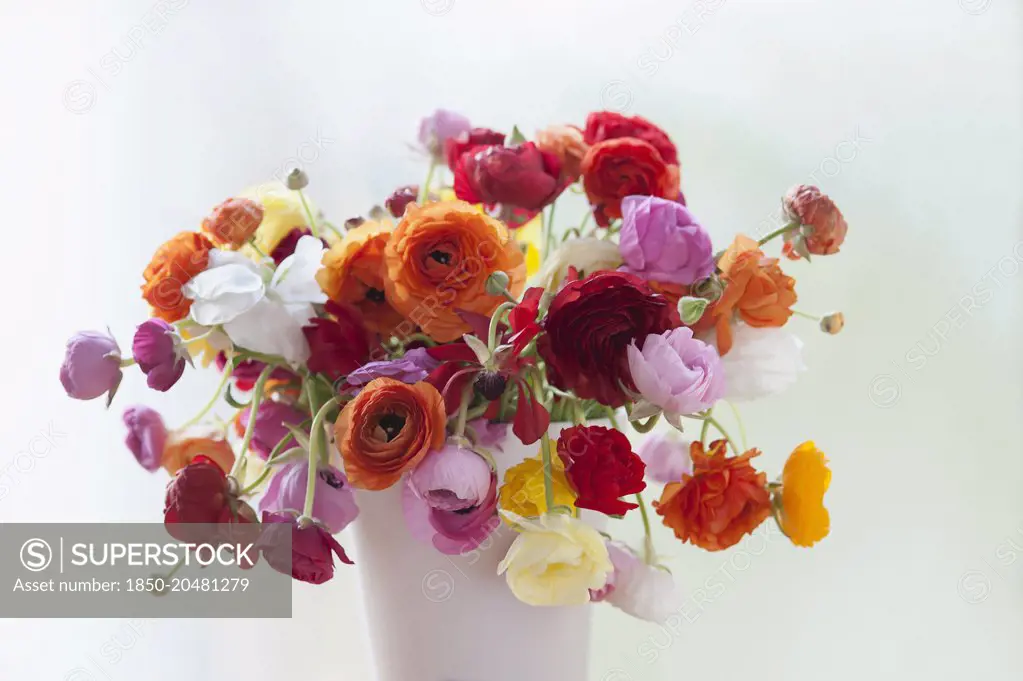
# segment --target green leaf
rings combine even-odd
[[[517,126],[513,126],[513,129],[508,141],[509,146],[519,145],[527,141],[525,136],[522,133]]]

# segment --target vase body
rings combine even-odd
[[[401,505],[401,484],[380,492],[356,492],[361,515],[353,525],[356,547],[356,561],[378,681],[586,681],[592,606],[532,607],[515,599],[497,568],[517,534],[503,522],[478,549],[462,555],[448,556],[414,539],[406,528]],[[539,444],[524,447],[509,430],[501,451],[493,451],[500,482],[506,469],[539,452]],[[600,525],[604,516],[584,512],[581,519],[595,526]],[[550,433],[554,442],[565,423],[551,424]]]

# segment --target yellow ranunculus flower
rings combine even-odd
[[[538,456],[525,460],[507,470],[504,476],[504,482],[499,491],[499,505],[501,509],[525,517],[533,517],[540,516],[547,512],[545,500],[544,481],[542,462]],[[573,507],[576,496],[567,480],[563,464],[559,458],[553,456],[552,465],[553,496],[555,505]]]
[[[547,514],[535,520],[512,516],[508,519],[513,521],[520,533],[499,565],[498,574],[505,574],[510,589],[521,602],[536,606],[552,606],[585,604],[590,600],[589,591],[603,588],[613,567],[604,539],[596,530],[582,522],[564,514]]]
[[[525,256],[527,269],[527,278],[531,278],[540,270],[543,244],[542,222],[538,215],[521,227],[513,231],[514,236],[519,243],[526,246]]]
[[[298,193],[287,188],[283,183],[274,181],[251,187],[240,193],[239,197],[257,201],[263,206],[264,212],[263,219],[254,236],[255,243],[262,252],[269,255],[282,239],[295,227],[308,227],[308,221]],[[315,216],[315,208],[307,197],[310,210]]]
[[[789,457],[783,469],[781,495],[781,522],[782,528],[791,541],[798,546],[809,547],[828,535],[830,527],[829,514],[823,503],[823,498],[830,484],[831,476],[824,453],[819,450],[811,440],[798,446]]]

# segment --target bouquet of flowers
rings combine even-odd
[[[473,551],[504,522],[518,534],[499,567],[515,597],[531,605],[563,605],[605,600],[638,617],[657,620],[673,609],[673,582],[655,550],[644,493],[648,479],[665,485],[651,509],[680,541],[711,551],[726,550],[771,517],[796,546],[812,546],[829,533],[829,516],[822,500],[831,480],[826,458],[812,441],[798,445],[774,481],[754,465],[760,451],[728,433],[715,415],[716,405],[771,396],[790,385],[802,369],[801,342],[787,329],[798,295],[782,260],[837,254],[848,227],[837,206],[814,186],[796,186],[782,198],[785,223],[759,240],[741,235],[718,250],[681,193],[678,151],[666,132],[645,119],[608,112],[591,113],[583,128],[563,124],[539,131],[532,140],[473,126],[461,115],[441,110],[422,121],[418,139],[431,164],[423,184],[399,188],[378,207],[338,225],[327,221],[305,194],[309,179],[302,170],[225,200],[202,219],[200,229],[177,234],[158,248],[143,273],[142,294],[153,314],[137,327],[127,358],[109,333],[79,332],[69,339],[60,377],[69,397],[112,400],[126,368],[137,367],[152,390],[169,391],[189,366],[214,364],[222,376],[210,401],[187,424],[170,430],[152,407],[126,408],[127,447],[146,470],[169,472],[164,521],[172,536],[186,523],[291,529],[292,556],[263,552],[270,566],[317,585],[332,578],[337,560],[352,563],[335,536],[360,514],[355,495],[398,487],[408,534],[448,555]],[[647,535],[641,547],[631,548],[585,522],[599,513],[616,519],[638,511]],[[558,199],[567,193],[584,194],[590,207],[568,225],[554,222]],[[495,463],[508,431],[536,454],[505,467]],[[844,320],[838,312],[815,319],[826,333],[838,333]],[[232,410],[226,421],[212,414],[221,402]],[[624,430],[643,432],[635,451]],[[777,238],[783,258],[764,251]],[[671,428],[650,432],[662,418]],[[567,424],[552,437],[551,422]]]

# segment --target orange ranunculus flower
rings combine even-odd
[[[436,341],[445,342],[454,340],[472,329],[458,314],[464,312],[488,316],[506,299],[502,296],[489,295],[485,289],[488,276],[497,271],[505,272],[509,278],[508,290],[517,297],[524,287],[526,271],[524,254],[501,222],[477,211],[465,201],[430,202],[423,206],[410,204],[387,244],[386,253],[387,276],[385,280],[387,298],[392,306]]]
[[[665,487],[660,500],[653,504],[656,512],[664,518],[663,523],[674,531],[677,538],[710,551],[725,549],[736,544],[771,515],[771,502],[765,474],[756,471],[749,463],[750,459],[760,454],[759,450],[752,449],[738,456],[726,456],[726,440],[711,442],[709,453],[705,453],[703,445],[698,441],[692,443],[690,453],[693,464],[693,475],[683,474],[681,482],[670,483]]]
[[[446,414],[444,402],[439,392],[430,383],[422,382],[411,385],[389,378],[377,378],[367,384],[358,395],[343,408],[335,424],[335,440],[343,458],[345,471],[352,485],[362,489],[381,490],[391,486],[423,459],[429,450],[439,448],[445,440]]]
[[[781,493],[781,524],[783,531],[796,546],[810,547],[828,535],[830,526],[829,514],[823,503],[823,498],[830,484],[831,474],[825,455],[809,440],[795,449],[789,457],[783,469]]]
[[[630,195],[654,196],[674,201],[679,198],[680,184],[679,166],[665,162],[660,154],[652,144],[636,138],[622,137],[599,142],[590,147],[581,165],[584,189],[594,212],[595,221],[599,226],[607,227],[612,219],[622,217],[621,204],[623,198]]]
[[[386,301],[384,282],[385,265],[384,260],[385,249],[394,227],[390,220],[377,221],[369,220],[347,231],[344,238],[332,246],[323,256],[323,268],[318,271],[316,278],[321,288],[330,299],[340,304],[350,304],[359,310],[367,327],[388,337],[404,318]]]
[[[214,246],[207,237],[198,232],[181,232],[158,248],[143,274],[145,281],[141,288],[143,297],[152,306],[154,315],[168,322],[176,322],[188,316],[192,301],[182,294],[182,287],[195,276],[205,270],[209,261],[209,252]]]
[[[539,149],[552,154],[560,160],[562,165],[561,174],[564,179],[574,181],[579,178],[582,162],[590,146],[585,142],[583,132],[578,127],[570,125],[553,125],[536,133],[536,144]]]
[[[215,244],[236,249],[242,246],[255,234],[263,219],[264,211],[262,205],[252,200],[245,198],[229,198],[214,208],[209,215],[202,221],[202,230]]]
[[[196,436],[188,437],[172,434],[165,446],[160,464],[173,476],[198,456],[205,456],[212,460],[226,473],[230,471],[235,461],[235,455],[229,442],[221,437],[215,436]]]
[[[718,350],[722,356],[732,348],[731,322],[735,316],[751,326],[758,327],[783,326],[792,314],[792,307],[798,299],[794,290],[795,280],[783,273],[778,264],[778,259],[765,257],[756,241],[739,234],[733,243],[719,259],[718,264],[724,284],[724,290],[714,307],[712,314],[715,321]]]

